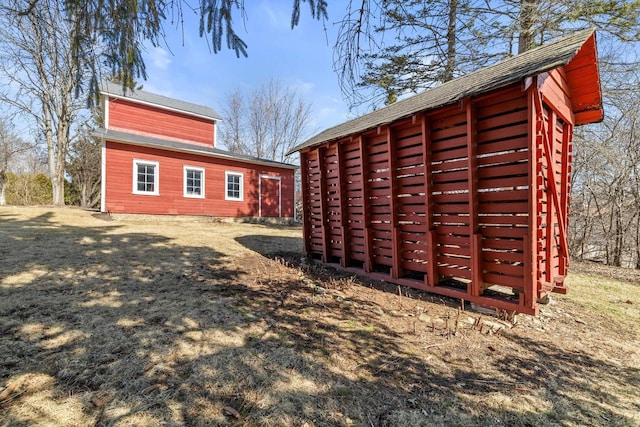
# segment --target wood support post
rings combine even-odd
[[[470,260],[471,285],[470,292],[472,296],[479,296],[482,290],[482,237],[480,233],[478,213],[479,208],[478,197],[478,176],[477,153],[477,136],[475,106],[471,100],[467,98],[465,101],[466,108],[467,160],[467,167],[469,215]]]
[[[538,239],[537,235],[538,227],[539,204],[537,179],[539,158],[540,154],[538,145],[537,126],[537,106],[535,100],[535,93],[538,85],[534,84],[527,89],[528,130],[527,134],[528,144],[528,164],[529,206],[528,231],[525,236],[524,243],[525,274],[524,281],[524,301],[525,307],[534,308],[537,294],[539,290],[538,279],[538,271],[539,265],[537,257],[537,249]]]
[[[520,294],[520,299],[519,303],[525,307],[532,309],[536,309],[537,291],[533,288],[537,283],[537,268],[533,268],[532,274],[527,274],[527,269],[525,269],[524,285],[524,290],[523,294]],[[524,255],[525,263],[527,264],[535,261],[534,265],[537,266],[536,245],[536,234],[527,233],[524,238]]]

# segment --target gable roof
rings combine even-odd
[[[452,104],[467,97],[481,94],[516,82],[528,77],[566,65],[577,55],[581,48],[590,38],[595,37],[594,29],[579,31],[505,60],[443,84],[370,113],[325,130],[289,151],[287,155],[325,142],[342,138],[351,134],[358,133],[408,117],[416,113]],[[590,105],[589,109],[602,109],[601,98],[598,98],[599,105]],[[600,83],[598,78],[596,91],[600,94]]]
[[[194,116],[215,120],[220,120],[221,118],[217,112],[212,108],[171,98],[143,91],[138,91],[124,90],[122,85],[107,81],[101,83],[100,93],[110,97],[128,100],[134,102],[174,111]]]
[[[136,134],[112,130],[102,129],[98,129],[93,134],[98,137],[107,140],[139,146],[162,149],[177,152],[201,155],[209,157],[220,158],[267,166],[277,167],[289,169],[298,169],[297,165],[262,159],[256,157],[234,153],[216,148],[201,146]]]

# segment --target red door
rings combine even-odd
[[[280,217],[280,177],[268,176],[260,176],[260,217]]]

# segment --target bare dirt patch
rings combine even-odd
[[[303,261],[300,228],[242,224],[108,221],[78,210],[0,208],[0,425],[357,425],[370,426],[425,425],[640,425],[640,356],[639,352],[640,286],[631,274],[595,272],[579,265],[572,266],[569,296],[555,296],[539,317],[518,316],[514,322],[462,309],[459,302],[393,285],[360,279],[332,269]]]

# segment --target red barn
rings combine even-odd
[[[581,31],[332,128],[326,130],[292,150],[300,152],[303,196],[305,251],[309,256],[368,276],[474,302],[483,306],[534,314],[538,312],[538,301],[552,291],[567,292],[564,283],[569,260],[567,236],[573,127],[602,120],[603,112],[594,30]]]
[[[149,214],[196,215],[230,217],[294,218],[294,173],[297,166],[236,154],[216,148],[216,127],[220,117],[213,109],[140,91],[124,93],[120,84],[104,83],[101,93],[103,102],[105,127],[96,133],[103,139],[101,212]]]

